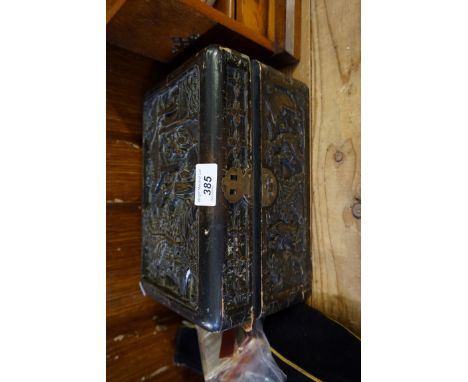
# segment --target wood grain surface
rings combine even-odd
[[[142,108],[144,92],[155,82],[166,75],[167,69],[151,60],[118,48],[107,45],[107,205],[107,268],[106,272],[107,298],[106,310],[107,322],[107,347],[106,356],[108,381],[203,381],[202,377],[186,369],[174,366],[172,361],[175,347],[175,334],[181,318],[171,311],[149,298],[144,298],[138,286],[140,271],[140,243],[141,237],[140,218],[141,164]]]
[[[268,14],[269,2],[268,0],[236,0],[236,19],[241,22],[246,26],[258,33],[265,36],[267,35]]]
[[[279,21],[280,31],[276,32],[272,27],[268,34],[273,40],[267,37],[267,25],[268,9],[264,7],[246,8],[255,12],[247,12],[249,23],[257,25],[256,16],[260,17],[257,11],[265,13],[259,20],[263,33],[231,17],[219,10],[205,4],[198,0],[154,0],[150,1],[140,0],[107,0],[107,12],[106,39],[108,43],[151,58],[160,62],[167,63],[184,60],[199,50],[211,44],[217,44],[241,51],[251,57],[259,59],[279,68],[297,61],[298,52],[296,46],[299,42],[300,36],[296,33],[285,33],[285,12],[272,14]],[[289,20],[295,20],[295,8],[289,14]],[[273,4],[286,2],[284,0],[275,0]],[[299,4],[299,0],[287,0],[295,4]],[[265,4],[265,0],[255,0]]]
[[[126,1],[127,0],[106,0],[106,22],[107,24],[123,5]]]
[[[308,84],[311,92],[311,134],[312,224],[313,293],[310,304],[360,334],[360,303],[360,206],[361,200],[360,177],[360,54],[360,0],[314,0],[302,2],[302,42],[300,62],[296,67],[288,70],[295,77]]]
[[[184,48],[176,49],[175,38],[186,38],[197,35],[202,36],[211,31],[208,38],[193,41],[193,45],[199,49],[211,43],[230,44],[232,48],[248,48],[253,52],[258,51],[265,57],[270,56],[275,53],[282,53],[275,50],[275,44],[262,34],[256,33],[250,28],[219,11],[197,0],[174,0],[170,1],[156,0],[150,1],[134,0],[123,3],[107,24],[107,41],[112,44],[146,56],[161,62],[170,63]]]

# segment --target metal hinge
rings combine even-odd
[[[196,40],[200,38],[200,34],[196,33],[186,37],[180,37],[178,36],[172,37],[173,47],[171,52],[174,54],[179,52],[180,51],[184,50],[192,45]]]

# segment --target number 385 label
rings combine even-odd
[[[195,192],[195,205],[200,206],[216,206],[216,199],[217,177],[217,164],[197,164],[196,167]]]

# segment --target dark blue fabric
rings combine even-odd
[[[316,310],[304,304],[299,304],[264,318],[263,327],[267,338],[271,346],[283,356],[317,378],[325,382],[348,382],[361,381],[361,341],[340,325],[329,319]],[[175,363],[185,366],[202,373],[201,363],[196,330],[185,327],[180,327],[177,334],[176,343]],[[287,377],[287,382],[302,382],[311,380],[273,354],[276,361]]]
[[[361,381],[361,341],[343,327],[328,318],[316,310],[304,304],[299,304],[265,318],[263,325],[265,333],[271,346],[283,356],[311,374],[323,381],[330,382],[353,381]],[[309,381],[311,380],[284,363],[278,357],[274,356],[278,364],[288,376],[288,381]]]

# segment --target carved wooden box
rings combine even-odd
[[[142,269],[141,286],[144,292],[190,320],[210,331],[220,331],[242,324],[250,324],[255,318],[272,313],[304,299],[311,287],[311,264],[309,232],[309,138],[308,89],[304,84],[246,56],[221,47],[211,46],[202,51],[168,77],[164,84],[147,94],[144,106],[144,183],[142,207]]]

